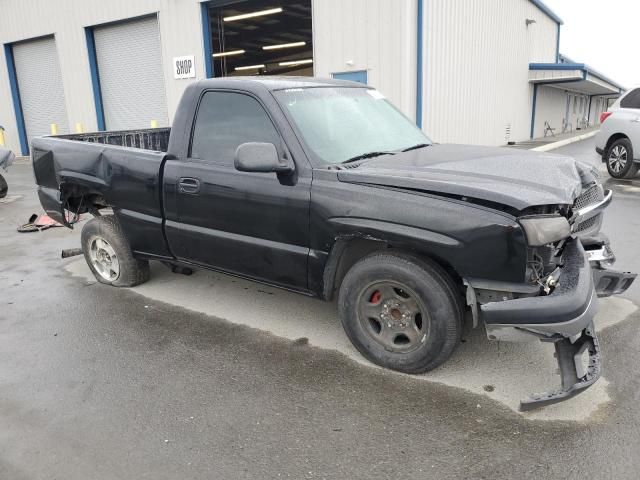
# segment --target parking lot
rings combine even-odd
[[[0,205],[0,478],[93,478],[490,478],[577,477],[637,478],[640,446],[640,375],[635,368],[640,351],[638,330],[640,285],[635,284],[622,297],[602,300],[597,323],[604,353],[604,378],[586,393],[570,401],[524,415],[516,411],[518,400],[529,392],[549,389],[559,379],[549,345],[489,343],[482,329],[465,331],[464,342],[449,363],[426,375],[408,376],[380,369],[367,363],[351,346],[340,326],[336,306],[227,276],[199,270],[191,277],[173,274],[161,265],[152,265],[152,281],[133,289],[115,289],[96,283],[82,257],[60,260],[60,249],[78,247],[81,223],[73,232],[62,228],[27,234],[16,233],[16,227],[40,210],[30,164],[18,163],[8,171],[9,195]],[[640,179],[612,182],[604,172],[602,179],[616,193],[603,224],[622,269],[640,272],[640,263],[635,246],[640,224],[635,210],[640,204]],[[555,150],[599,166],[599,162],[590,139]]]

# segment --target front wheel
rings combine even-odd
[[[147,261],[136,259],[133,255],[127,240],[117,219],[112,214],[93,218],[83,227],[81,235],[81,243],[83,252],[88,265],[97,280],[102,283],[120,287],[131,287],[146,282],[150,276],[149,265]]]
[[[360,353],[374,363],[387,368],[407,373],[422,373],[437,367],[448,359],[460,340],[463,315],[461,297],[449,275],[438,265],[433,262],[401,253],[382,252],[370,255],[356,263],[346,275],[340,289],[339,300],[340,315],[345,332]]]
[[[611,145],[607,151],[606,158],[607,169],[610,175],[615,178],[633,178],[636,174],[638,170],[638,165],[634,163],[633,148],[629,139],[625,138],[620,138],[611,144]]]

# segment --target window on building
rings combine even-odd
[[[216,77],[244,75],[295,75],[312,76],[313,71],[312,18],[311,0],[294,0],[290,2],[276,2],[272,4],[259,0],[212,2],[213,6],[209,7],[209,15],[211,30],[211,47],[213,54],[213,70]],[[222,6],[214,6],[221,3],[226,3]]]
[[[573,114],[575,115],[577,112],[577,97],[575,96],[571,96],[571,97],[573,101]]]
[[[637,88],[628,93],[621,101],[620,106],[623,108],[629,108],[640,109],[640,88]]]
[[[258,101],[252,97],[244,94],[228,92],[206,92],[199,105],[191,144],[191,157],[205,160],[224,165],[233,165],[236,150],[239,145],[248,142],[259,142],[272,143],[279,147],[280,138],[273,124],[265,111]]]

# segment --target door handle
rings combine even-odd
[[[178,186],[180,193],[191,194],[198,194],[200,190],[200,182],[198,179],[190,177],[183,177],[179,179]]]
[[[635,118],[631,120],[631,122],[638,123],[640,123],[640,117],[635,117]]]

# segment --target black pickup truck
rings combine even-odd
[[[605,236],[600,233],[603,209],[611,202],[612,192],[603,189],[591,168],[568,157],[503,148],[434,144],[376,90],[356,83],[302,78],[254,78],[210,79],[193,83],[185,90],[171,129],[85,134],[33,139],[32,156],[40,200],[48,215],[66,224],[65,211],[95,215],[82,229],[82,248],[88,264],[100,283],[131,287],[149,280],[149,260],[161,261],[184,273],[194,266],[216,270],[329,300],[337,298],[343,328],[357,349],[374,363],[407,373],[425,372],[445,362],[459,343],[465,314],[474,327],[483,323],[489,339],[514,341],[539,340],[554,342],[562,378],[561,389],[525,399],[520,407],[527,409],[569,398],[592,384],[600,377],[601,359],[593,322],[598,297],[626,291],[636,275],[606,269],[615,260]],[[100,215],[103,208],[111,209],[114,214]]]

